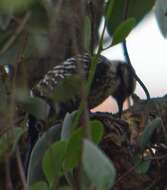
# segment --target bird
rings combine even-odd
[[[133,94],[136,85],[136,81],[131,70],[131,68],[126,62],[118,60],[112,60],[112,61],[108,59],[102,55],[100,55],[97,60],[97,63],[94,77],[92,83],[89,95],[88,96],[88,108],[91,109],[101,104],[104,100],[110,96],[114,97],[118,105],[118,110],[119,116],[121,116],[123,104],[126,98]],[[73,57],[69,58],[59,65],[55,66],[45,74],[43,78],[32,88],[32,95],[40,97],[44,99],[49,102],[51,102],[51,98],[56,90],[61,81],[71,76],[77,75],[78,71],[78,61],[82,64],[84,74],[84,78],[87,79],[89,73],[92,57],[90,54],[86,53],[82,55],[77,55]],[[57,116],[63,118],[67,112],[71,112],[78,108],[80,101],[80,97],[76,97],[71,99],[67,101],[57,102],[56,105],[52,105],[54,111]]]
[[[89,110],[101,104],[104,100],[110,96],[114,97],[118,105],[118,112],[120,118],[121,116],[123,104],[126,98],[133,94],[135,88],[136,82],[130,67],[126,62],[118,60],[110,60],[102,55],[99,55],[97,61],[96,68],[95,72],[88,97],[88,106]],[[84,77],[85,81],[88,77],[92,60],[92,56],[86,52],[85,54],[79,55],[69,58],[62,63],[55,66],[44,75],[43,78],[36,83],[31,90],[31,96],[39,97],[43,99],[50,105],[50,109],[55,116],[56,114],[56,118],[64,120],[63,119],[67,112],[71,112],[75,110],[79,107],[80,103],[80,98],[77,93],[73,98],[66,101],[54,102],[52,99],[54,92],[59,89],[57,88],[62,81],[78,74],[78,65],[79,61],[82,64]],[[29,159],[33,148],[38,138],[38,134],[40,126],[36,118],[30,114],[28,121],[28,133],[30,145],[28,151],[27,157],[26,168],[28,168]],[[68,94],[68,90],[66,93]]]

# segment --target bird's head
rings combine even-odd
[[[114,66],[113,71],[115,72],[115,76],[117,79],[117,84],[115,90],[112,94],[112,95],[116,100],[118,104],[119,112],[120,116],[121,115],[123,103],[127,97],[128,98],[131,94],[132,95],[135,89],[136,84],[135,75],[134,77],[134,72],[131,68],[126,62],[122,61],[119,61],[115,60],[117,61],[112,61],[112,63]]]

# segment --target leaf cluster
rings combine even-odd
[[[84,109],[82,103],[78,110],[71,114],[67,113],[62,125],[56,125],[48,129],[37,142],[32,152],[29,166],[27,179],[29,188],[33,190],[41,189],[46,190],[59,189],[63,190],[78,189],[87,189],[108,190],[112,188],[116,182],[116,178],[117,170],[113,163],[101,149],[99,145],[103,139],[104,135],[104,126],[99,120],[88,121],[88,129],[90,130],[91,138],[86,138],[84,127],[79,127],[80,116],[83,115]],[[0,115],[5,116],[5,128],[9,127],[8,132],[3,132],[0,138],[0,156],[2,161],[6,155],[15,153],[16,148],[25,131],[24,127],[26,115],[23,120],[17,127],[10,127],[16,123],[12,122],[7,122],[9,118],[14,118],[17,102],[25,112],[34,116],[40,120],[47,120],[49,113],[49,106],[43,99],[36,97],[31,97],[22,89],[18,89],[15,83],[10,81],[10,74],[12,73],[8,65],[13,65],[14,67],[19,63],[23,63],[35,56],[44,55],[48,49],[49,43],[48,39],[49,29],[49,18],[51,14],[47,11],[52,11],[52,5],[50,1],[14,0],[2,0],[0,3],[0,65],[2,68],[0,71]],[[104,21],[103,30],[99,37],[99,42],[97,48],[97,54],[93,55],[90,71],[86,85],[86,95],[88,96],[96,68],[98,56],[105,50],[125,40],[134,28],[152,8],[155,4],[156,17],[163,35],[166,37],[166,5],[165,1],[157,0],[157,3],[153,0],[142,1],[132,0],[128,1],[128,9],[126,9],[126,1],[118,0],[107,0],[105,10],[103,15]],[[151,160],[144,160],[142,156],[152,145],[151,139],[154,133],[158,128],[162,128],[161,118],[157,118],[146,127],[139,140],[140,152],[134,159],[134,166],[139,173],[146,173],[149,169],[151,164]],[[52,98],[55,103],[67,100],[76,96],[80,88],[82,81],[76,77],[63,81]],[[84,25],[84,46],[86,50],[90,51],[91,32],[92,28],[90,18],[86,15]],[[112,39],[109,43],[109,47],[104,47],[105,32],[107,32]],[[9,69],[8,73],[1,72],[7,68]],[[65,176],[65,183],[60,183]],[[8,82],[12,83],[8,86]],[[28,66],[33,68],[33,65]],[[7,89],[10,85],[10,90]]]

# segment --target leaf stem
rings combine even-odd
[[[26,24],[28,21],[31,15],[31,13],[29,12],[27,12],[22,20],[20,24],[13,35],[12,35],[2,48],[0,51],[0,55],[1,55],[7,51],[14,42],[16,39],[21,33],[24,29]]]
[[[100,37],[98,49],[96,54],[94,55],[93,56],[91,62],[90,70],[89,71],[87,83],[86,90],[86,96],[88,96],[91,88],[92,83],[95,73],[97,63],[98,59],[98,58],[100,54],[103,49],[103,40],[106,27],[106,23],[105,21],[101,36]],[[79,109],[77,113],[76,119],[75,119],[73,124],[73,128],[76,128],[78,124],[80,118],[84,110],[84,106],[82,101],[79,108]]]
[[[127,46],[126,39],[124,39],[124,41],[122,43],[123,50],[125,58],[129,66],[130,66],[131,72],[136,80],[140,85],[143,89],[146,95],[148,101],[149,99],[150,101],[150,95],[148,90],[144,83],[143,83],[136,73],[131,62],[128,51]],[[129,0],[125,0],[124,7],[123,16],[123,20],[126,20],[128,16]]]
[[[138,76],[135,72],[135,71],[131,63],[129,55],[127,48],[126,40],[124,40],[122,44],[125,58],[127,62],[131,69],[131,73],[132,72],[134,77],[136,80],[140,85],[143,89],[146,95],[148,101],[149,99],[150,101],[150,95],[148,90],[146,86],[145,85]]]

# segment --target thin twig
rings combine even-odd
[[[10,160],[8,155],[7,155],[5,163],[5,167],[6,181],[6,189],[9,190],[13,190],[13,186],[11,178],[10,164]]]
[[[106,27],[106,23],[105,21],[102,33],[100,37],[97,53],[92,57],[90,68],[88,76],[87,85],[87,90],[86,88],[87,97],[90,91],[93,79],[95,74],[96,66],[99,56],[103,48],[102,45],[103,47],[103,40]],[[74,121],[73,125],[74,129],[77,125],[79,121],[80,117],[83,112],[84,108],[83,110],[83,106],[81,102],[79,109],[77,113],[77,115]]]
[[[126,41],[126,39],[125,39],[122,44],[125,58],[127,62],[131,69],[131,71],[133,75],[136,80],[140,85],[143,89],[146,95],[148,101],[149,99],[150,101],[150,96],[149,92],[147,88],[141,80],[137,75],[134,69],[132,64],[131,63],[131,62],[128,51]],[[126,20],[128,15],[129,0],[125,0],[124,6],[123,19],[124,20]]]
[[[162,143],[160,143],[159,146],[164,149],[167,150],[167,145]]]
[[[153,188],[155,185],[159,180],[159,178],[154,180],[153,181],[151,184],[148,184],[150,185],[143,190],[149,190],[153,189]]]
[[[129,1],[130,0],[124,0],[124,4],[123,17],[122,21],[123,19],[123,21],[127,19],[128,15]]]
[[[95,42],[94,38],[95,40],[95,24],[94,23],[95,19],[95,15],[93,7],[93,3],[92,0],[89,0],[88,5],[89,6],[89,10],[91,18],[91,37],[90,48],[90,52],[93,57],[94,50],[94,46]]]
[[[81,90],[82,92],[81,97],[81,101],[78,113],[77,114],[76,118],[73,124],[73,127],[76,127],[78,124],[82,113],[83,115],[85,131],[86,133],[85,132],[86,137],[90,139],[90,131],[88,123],[89,119],[87,108],[87,98],[89,94],[91,87],[92,82],[94,77],[97,63],[98,59],[99,56],[102,50],[102,49],[104,34],[106,26],[106,22],[105,22],[102,33],[100,37],[99,44],[97,52],[93,57],[91,61],[90,69],[89,71],[87,83],[86,88],[85,87],[84,88],[85,84],[81,85]],[[81,189],[81,181],[82,165],[82,161],[83,143],[81,149],[80,162],[78,172],[78,176],[77,174],[78,179],[77,180],[78,190]],[[79,63],[80,71],[79,71],[82,77],[83,65],[80,63],[82,63],[83,62]],[[78,44],[74,43],[75,46],[73,47],[78,47],[76,45]],[[74,38],[73,38],[74,40],[76,39]],[[74,49],[77,50],[76,48]],[[77,53],[76,51],[74,52]]]
[[[131,69],[135,79],[136,79],[136,80],[140,85],[143,89],[146,95],[148,101],[149,99],[150,101],[150,96],[149,92],[147,88],[141,80],[137,75],[131,63],[129,55],[127,48],[126,40],[125,39],[122,43],[124,54],[125,58]],[[126,20],[128,15],[128,0],[125,0],[125,3],[123,15],[123,20]],[[110,45],[102,49],[104,51],[112,47],[113,46],[112,43]]]
[[[21,46],[17,55],[16,60],[14,64],[14,71],[13,78],[11,86],[10,104],[9,111],[9,117],[8,128],[9,126],[12,130],[13,128],[14,124],[13,120],[14,122],[14,118],[16,106],[15,98],[16,96],[16,80],[17,76],[18,62],[20,62],[21,59],[22,61],[23,54],[26,47],[26,43],[27,41],[23,38],[23,44],[20,44],[23,46]],[[28,36],[27,35],[27,32],[25,36],[22,37]],[[13,130],[10,132],[13,133]],[[12,134],[13,136],[14,138],[14,134]]]
[[[24,29],[26,24],[29,19],[31,14],[29,13],[31,12],[27,12],[22,20],[20,24],[16,30],[15,32],[4,45],[0,51],[0,55],[1,55],[7,51],[14,42],[19,35]]]
[[[136,79],[136,80],[140,85],[143,89],[146,95],[147,99],[148,102],[151,98],[149,92],[147,88],[138,76],[135,71],[132,64],[131,63],[128,51],[126,40],[124,40],[122,44],[125,57],[126,60],[130,67],[135,79]],[[128,6],[129,0],[125,0],[125,7],[123,16],[123,20],[127,19],[128,11]],[[162,120],[161,121],[161,122],[165,138],[165,139],[167,143],[167,136],[166,127],[165,129],[164,124]],[[160,117],[161,117],[161,114],[158,104],[155,103],[153,99],[153,102],[155,106]]]
[[[126,172],[121,176],[120,176],[116,182],[115,181],[115,185],[122,181],[123,180],[129,175],[132,174],[130,173],[136,169],[134,168],[138,168],[136,167],[141,164],[141,161],[138,163],[134,166],[133,166]]]
[[[14,139],[14,136],[15,138],[13,129],[14,127],[14,118],[16,105],[15,96],[16,90],[15,92],[16,86],[16,80],[17,74],[18,62],[22,59],[27,42],[26,38],[27,36],[27,32],[23,37],[22,45],[19,50],[16,60],[14,64],[14,74],[12,83],[11,94],[11,102],[9,111],[10,115],[9,120],[9,124],[8,124],[11,129],[11,134]],[[24,190],[28,190],[26,182],[25,173],[24,175],[24,170],[20,156],[20,152],[18,146],[16,148],[16,157],[19,170],[19,172],[21,180]]]
[[[83,65],[84,64],[82,60],[77,59],[76,62],[77,60],[77,71],[79,76],[81,80],[80,92],[81,102],[83,109],[82,126],[83,124],[84,133],[86,138],[91,139],[91,136],[89,126],[89,120],[88,107],[87,102],[88,98],[85,85],[85,80],[84,71],[85,73]],[[72,29],[72,34],[73,48],[76,55],[80,54],[79,53],[79,51],[77,46],[76,37],[75,39],[76,35],[76,34]]]
[[[106,20],[103,27],[102,33],[100,37],[98,49],[96,54],[93,56],[89,72],[87,86],[87,93],[89,94],[91,87],[93,79],[95,74],[97,62],[100,54],[103,49],[103,43],[104,35],[107,23],[106,24]]]
[[[125,58],[127,62],[130,67],[134,77],[136,80],[140,85],[143,89],[146,95],[148,101],[149,99],[150,101],[150,96],[149,92],[147,88],[141,80],[137,75],[131,63],[127,48],[126,41],[125,39],[122,44],[124,52]]]
[[[76,179],[74,179],[74,178],[69,171],[68,173],[66,173],[64,174],[68,184],[72,187],[73,190],[78,190],[76,183]]]
[[[84,138],[91,139],[91,134],[89,126],[89,122],[88,107],[87,98],[88,100],[85,84],[84,68],[83,64],[85,63],[81,60],[77,59],[77,72],[81,80],[80,93],[81,103],[83,111],[82,114],[82,124],[84,132]],[[84,141],[82,140],[80,156],[79,162],[77,170],[76,180],[75,185],[77,188],[77,190],[81,190],[81,181],[83,168],[82,164],[83,150],[83,143]],[[75,30],[72,28],[71,27],[72,45],[73,49],[75,54],[78,55],[80,52],[80,50],[79,50],[76,38],[77,35]],[[82,8],[82,16],[84,15],[84,11]],[[81,6],[82,5],[82,1],[80,1]]]
[[[167,154],[163,154],[165,155],[151,157],[147,157],[143,158],[144,161],[155,160],[161,160],[167,158]]]
[[[17,163],[19,170],[20,177],[23,187],[24,190],[28,190],[28,188],[25,175],[24,169],[20,155],[20,151],[18,146],[17,145],[16,151],[16,155]]]
[[[161,119],[161,124],[164,135],[165,139],[166,144],[167,142],[167,131],[163,120]],[[155,99],[152,99],[153,102],[158,113],[158,115],[160,118],[163,118],[161,113],[159,105],[153,100]]]
[[[109,46],[105,47],[104,46],[102,50],[104,51],[111,48],[113,46],[111,42],[111,44]]]

